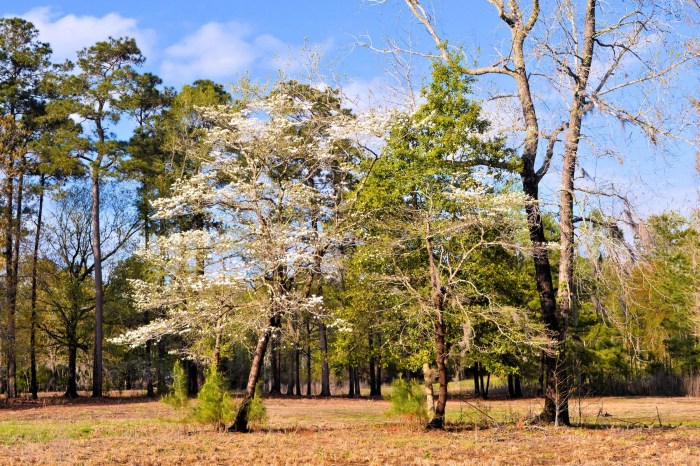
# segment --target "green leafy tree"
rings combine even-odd
[[[473,304],[483,297],[483,291],[475,288],[471,274],[477,251],[487,248],[507,248],[513,245],[522,226],[523,197],[508,191],[508,187],[495,171],[492,177],[475,172],[476,166],[506,166],[511,162],[502,140],[486,137],[490,125],[481,115],[481,108],[469,98],[471,79],[457,67],[435,63],[432,80],[422,93],[426,101],[413,115],[398,122],[393,129],[383,157],[375,163],[360,196],[364,210],[372,213],[363,240],[362,253],[370,258],[381,258],[370,279],[387,294],[399,297],[404,309],[403,321],[411,321],[429,335],[431,360],[435,366],[439,386],[435,412],[428,425],[432,428],[443,428],[447,401],[448,357],[461,329],[480,317],[510,328],[520,344],[544,344],[546,339],[539,337],[535,326],[512,324],[526,321],[522,313],[507,306],[491,305],[479,308]]]
[[[44,111],[41,83],[50,65],[51,48],[48,44],[38,40],[39,31],[29,22],[20,18],[0,18],[0,164],[4,177],[2,187],[5,204],[3,211],[3,225],[5,272],[5,292],[6,328],[4,334],[7,365],[7,397],[13,399],[17,394],[16,359],[15,345],[16,341],[15,315],[17,307],[17,290],[23,204],[24,176],[28,169],[27,155],[29,142],[35,135],[35,120]]]

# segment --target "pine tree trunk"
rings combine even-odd
[[[95,313],[95,333],[93,363],[93,378],[92,397],[101,397],[103,394],[103,290],[102,267],[101,237],[99,216],[100,212],[100,193],[99,178],[100,162],[94,162],[92,168],[91,178],[92,186],[92,244],[94,265]]]
[[[327,330],[326,326],[323,322],[319,322],[319,336],[322,366],[321,381],[321,390],[320,397],[330,397],[331,393],[330,389],[329,368],[327,356]]]
[[[38,399],[37,367],[36,360],[36,338],[37,316],[37,284],[38,262],[38,256],[41,234],[45,181],[45,176],[43,173],[40,177],[39,201],[38,208],[36,229],[33,248],[31,276],[31,299],[30,322],[30,391],[32,395],[32,399]]]
[[[14,240],[12,256],[12,308],[14,314],[17,308],[17,298],[19,279],[19,259],[21,239],[21,227],[23,200],[23,191],[24,169],[22,166],[17,182],[17,193],[16,212],[14,224],[14,233],[13,231]],[[13,356],[12,380],[14,388],[15,396],[18,396],[18,390],[16,372],[16,340],[15,330],[14,327],[12,332],[13,344]],[[22,160],[22,165],[24,164],[24,160]]]
[[[15,329],[15,310],[16,300],[14,294],[15,290],[13,272],[13,206],[14,180],[7,170],[5,176],[5,195],[6,199],[5,210],[5,246],[4,255],[6,271],[5,284],[6,326],[5,346],[6,356],[6,395],[8,399],[17,397],[16,386],[16,361],[15,346],[16,342]]]
[[[301,352],[297,347],[294,351],[295,359],[294,363],[295,373],[295,386],[296,390],[295,391],[297,396],[302,396],[301,387],[301,379],[300,374],[301,370]]]
[[[307,334],[307,338],[306,357],[307,355],[306,364],[307,383],[306,386],[306,396],[309,397],[312,395],[312,387],[311,389],[312,381],[312,359],[310,340],[311,335],[310,330],[310,322],[307,316],[306,325]]]
[[[294,395],[294,390],[295,382],[294,378],[295,370],[295,350],[290,349],[288,355],[287,380],[287,395],[290,396]]]

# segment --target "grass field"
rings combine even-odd
[[[170,406],[143,398],[109,398],[98,402],[85,398],[69,403],[61,399],[44,399],[37,402],[24,402],[0,409],[0,464],[131,464],[138,465],[173,464],[460,464],[700,464],[700,400],[689,398],[610,398],[575,401],[571,406],[575,423],[582,423],[585,427],[567,428],[528,426],[523,420],[540,409],[540,400],[496,401],[452,400],[448,403],[451,428],[444,432],[427,431],[407,420],[387,417],[388,401],[334,398],[330,400],[281,398],[266,399],[269,423],[248,434],[216,433],[206,426],[180,423]]]

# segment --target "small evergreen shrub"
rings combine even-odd
[[[417,422],[426,422],[428,415],[426,404],[426,400],[422,385],[414,381],[408,381],[398,378],[392,384],[391,395],[387,396],[388,400],[392,403],[388,414],[398,416],[406,417]]]
[[[233,419],[234,411],[233,401],[227,390],[225,380],[216,368],[212,367],[207,372],[205,382],[198,394],[197,398],[198,402],[192,413],[193,418],[198,422],[208,424],[213,424],[218,432],[225,430],[227,424]]]
[[[248,422],[260,426],[267,424],[267,415],[266,408],[263,402],[262,391],[262,383],[260,380],[256,386],[256,387],[253,399],[252,399],[248,409]]]
[[[173,407],[178,413],[184,408],[188,406],[189,402],[187,387],[187,381],[184,369],[182,367],[179,361],[176,361],[173,368],[173,383],[169,394],[161,400]]]

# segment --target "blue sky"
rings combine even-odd
[[[34,22],[45,40],[52,44],[57,60],[74,58],[76,50],[112,36],[135,36],[147,59],[145,69],[161,76],[167,84],[177,87],[200,77],[228,84],[247,71],[255,78],[275,75],[277,69],[298,67],[304,44],[321,51],[350,94],[363,98],[372,92],[380,96],[384,95],[383,87],[395,83],[387,72],[391,65],[391,57],[357,46],[358,41],[370,41],[379,48],[385,47],[385,37],[398,37],[421,50],[431,50],[428,38],[415,24],[402,1],[390,0],[383,6],[367,0],[234,1],[200,0],[194,2],[154,0],[124,0],[117,2],[75,0],[26,0],[19,2],[3,2],[0,9],[1,16],[22,16]],[[694,147],[681,143],[669,144],[663,154],[646,143],[641,135],[616,123],[596,121],[590,127],[597,137],[595,144],[582,149],[582,164],[587,173],[606,182],[612,179],[620,189],[630,194],[644,213],[679,207],[687,209],[698,205],[700,184],[694,168]],[[483,0],[443,0],[435,3],[439,31],[470,52],[479,50],[483,57],[492,55],[508,36],[488,3]],[[700,88],[696,65],[695,71],[677,83],[678,97]],[[545,196],[555,198],[558,175],[554,172],[546,178]],[[416,59],[413,65],[418,84],[426,76],[427,60]],[[594,154],[602,139],[617,154],[598,156]],[[681,29],[678,34],[694,34],[690,29]],[[546,94],[541,109],[548,112]],[[693,137],[689,129],[684,136]]]

